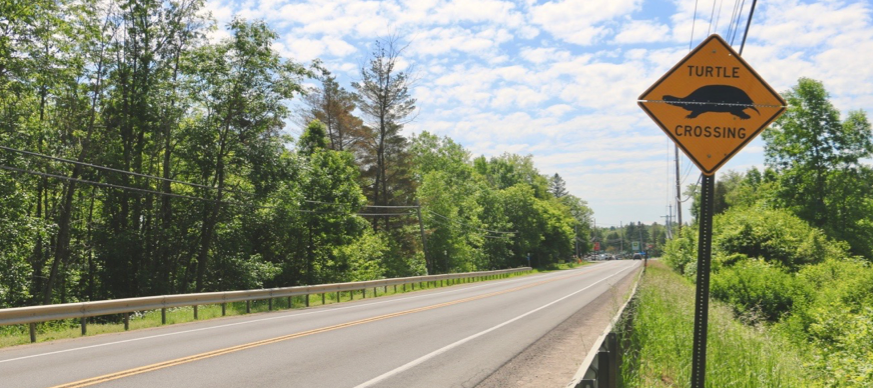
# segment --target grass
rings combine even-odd
[[[61,339],[76,338],[82,336],[79,320],[66,320],[45,322],[37,324],[37,342],[45,342]],[[88,318],[87,336],[121,332],[125,331],[122,314]],[[0,327],[0,348],[31,343],[28,325],[11,325]],[[129,319],[129,330],[143,329],[163,326],[161,310],[134,312]],[[414,285],[379,287],[375,292],[380,297],[447,286],[459,283],[421,282]],[[364,291],[360,290],[352,292],[328,293],[324,295],[324,305],[374,297],[374,288],[370,288]],[[193,306],[166,309],[166,321],[168,325],[195,321]],[[305,296],[289,298],[274,298],[272,307],[273,311],[306,308]],[[200,305],[198,309],[198,320],[205,320],[223,317],[221,305]],[[225,316],[246,315],[246,302],[235,302],[226,304]],[[268,300],[251,301],[250,313],[262,313],[270,311],[270,304]],[[322,306],[322,294],[309,295],[309,307]],[[490,280],[486,278],[468,278],[461,283],[468,283]],[[517,273],[509,274],[509,277],[523,276],[537,271],[533,271],[526,274]]]
[[[577,262],[572,262],[560,263],[552,264],[544,268],[540,269],[534,268],[531,273],[544,273],[561,270],[566,270],[593,264],[593,262],[585,261],[581,261],[581,263]]]
[[[694,312],[694,285],[657,261],[651,261],[637,293],[636,313],[630,324],[630,333],[624,333],[624,340],[630,341],[623,357],[622,374],[625,387],[657,388],[662,387],[686,387],[690,385]],[[762,326],[753,327],[745,325],[736,320],[730,308],[716,301],[710,301],[707,354],[706,386],[722,388],[733,387],[761,388],[765,387],[794,388],[810,388],[822,385],[803,368],[803,354],[785,339]]]

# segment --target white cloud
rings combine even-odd
[[[624,25],[619,32],[613,39],[614,42],[620,44],[647,43],[663,41],[669,35],[670,30],[667,25],[661,24],[654,21],[638,20],[632,20]]]
[[[531,18],[533,22],[557,38],[579,45],[590,45],[595,43],[606,35],[611,29],[604,23],[633,12],[641,5],[642,0],[554,0],[541,5],[535,5],[531,7]]]

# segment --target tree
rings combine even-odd
[[[864,227],[869,202],[873,196],[869,189],[870,180],[864,179],[869,168],[859,163],[861,159],[873,156],[873,133],[869,122],[862,111],[849,112],[848,117],[843,123],[839,122],[839,113],[829,100],[829,96],[821,82],[802,77],[796,86],[784,94],[789,105],[785,114],[778,119],[770,130],[764,132],[766,164],[778,174],[780,183],[777,195],[781,202],[800,217],[818,228],[822,228],[833,237],[844,240],[854,238]],[[852,245],[854,253],[870,255],[873,248],[859,241]]]
[[[363,112],[374,132],[374,136],[369,142],[370,157],[367,161],[371,167],[364,172],[371,178],[370,198],[375,205],[387,205],[401,198],[406,199],[411,198],[412,190],[408,186],[410,182],[408,175],[409,171],[407,150],[408,142],[400,133],[404,125],[408,123],[415,108],[415,100],[409,92],[412,82],[407,73],[397,69],[399,59],[405,47],[400,47],[396,35],[376,41],[367,67],[361,67],[361,81],[351,83],[357,94],[358,108]],[[386,229],[390,218],[384,218]]]
[[[566,183],[558,173],[556,173],[551,177],[549,179],[549,191],[557,198],[561,198],[569,194],[566,189]]]
[[[323,70],[320,77],[321,83],[321,88],[312,88],[304,98],[306,107],[302,115],[307,124],[315,118],[325,124],[330,148],[339,151],[348,151],[359,155],[364,152],[364,141],[372,135],[364,125],[362,120],[352,113],[356,108],[355,95],[339,86],[335,78],[327,70]]]
[[[210,256],[210,250],[216,226],[221,220],[223,203],[226,199],[228,178],[233,174],[241,174],[251,166],[248,149],[250,144],[275,139],[288,114],[286,101],[303,90],[300,85],[303,77],[312,75],[301,65],[283,59],[273,50],[272,45],[277,36],[264,22],[250,22],[236,18],[229,24],[233,36],[217,44],[199,48],[188,60],[192,77],[191,96],[197,104],[199,120],[192,126],[190,136],[197,138],[203,150],[199,164],[204,185],[218,188],[215,193],[203,193],[215,201],[204,205],[199,249],[196,255],[196,291],[204,291]]]
[[[327,149],[328,141],[325,125],[315,119],[308,127],[298,142],[298,154],[302,156],[308,166],[299,174],[300,190],[304,193],[305,203],[303,216],[306,230],[306,253],[305,280],[306,284],[335,281],[343,278],[341,273],[349,270],[348,263],[338,263],[332,250],[349,244],[362,235],[364,228],[363,220],[353,215],[366,202],[356,182],[358,173],[350,153]]]
[[[552,196],[549,191],[549,182],[547,178],[540,174],[534,165],[532,155],[521,156],[516,154],[504,153],[503,155],[486,160],[484,156],[474,160],[474,166],[478,173],[486,177],[491,185],[499,190],[503,190],[518,184],[522,184],[530,186],[534,191],[536,198],[544,199]]]

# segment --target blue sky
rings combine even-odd
[[[663,223],[675,191],[672,143],[635,103],[640,94],[711,33],[719,33],[729,42],[732,14],[743,21],[733,47],[738,50],[752,0],[416,0],[361,1],[357,0],[272,0],[256,1],[208,0],[207,8],[222,27],[234,14],[250,19],[264,19],[281,36],[274,47],[288,58],[305,63],[319,57],[346,89],[356,80],[375,40],[395,33],[408,45],[401,58],[403,69],[417,77],[413,95],[417,100],[417,118],[404,129],[408,135],[425,131],[454,139],[476,155],[496,156],[506,152],[532,156],[541,173],[562,175],[571,193],[589,202],[599,226],[632,221]],[[743,57],[776,91],[786,91],[802,76],[823,81],[835,106],[842,112],[873,107],[873,5],[867,1],[832,1],[768,0],[757,4]],[[741,171],[764,164],[763,143],[758,138],[720,169]],[[682,187],[697,182],[698,170],[680,153]],[[216,40],[228,34],[220,28],[210,37]]]

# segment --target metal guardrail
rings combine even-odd
[[[473,278],[492,278],[501,277],[514,273],[531,271],[531,267],[522,267],[514,269],[435,275],[353,282],[252,290],[183,294],[129,298],[121,299],[0,309],[0,325],[30,324],[31,341],[35,342],[35,323],[66,319],[82,319],[82,332],[85,333],[86,318],[103,315],[128,313],[125,317],[125,329],[128,328],[129,313],[137,311],[155,310],[162,309],[163,323],[166,322],[165,313],[167,308],[194,306],[194,315],[197,319],[197,305],[213,305],[234,302],[260,300],[298,296],[305,296],[308,307],[308,295],[345,292],[364,290],[364,297],[366,297],[366,289],[393,286],[412,284],[414,288],[415,283],[452,281]]]
[[[641,278],[644,272],[645,268],[637,278],[630,296],[611,320],[609,325],[594,343],[580,367],[566,388],[618,388],[621,361],[618,337],[613,330],[634,297]]]

